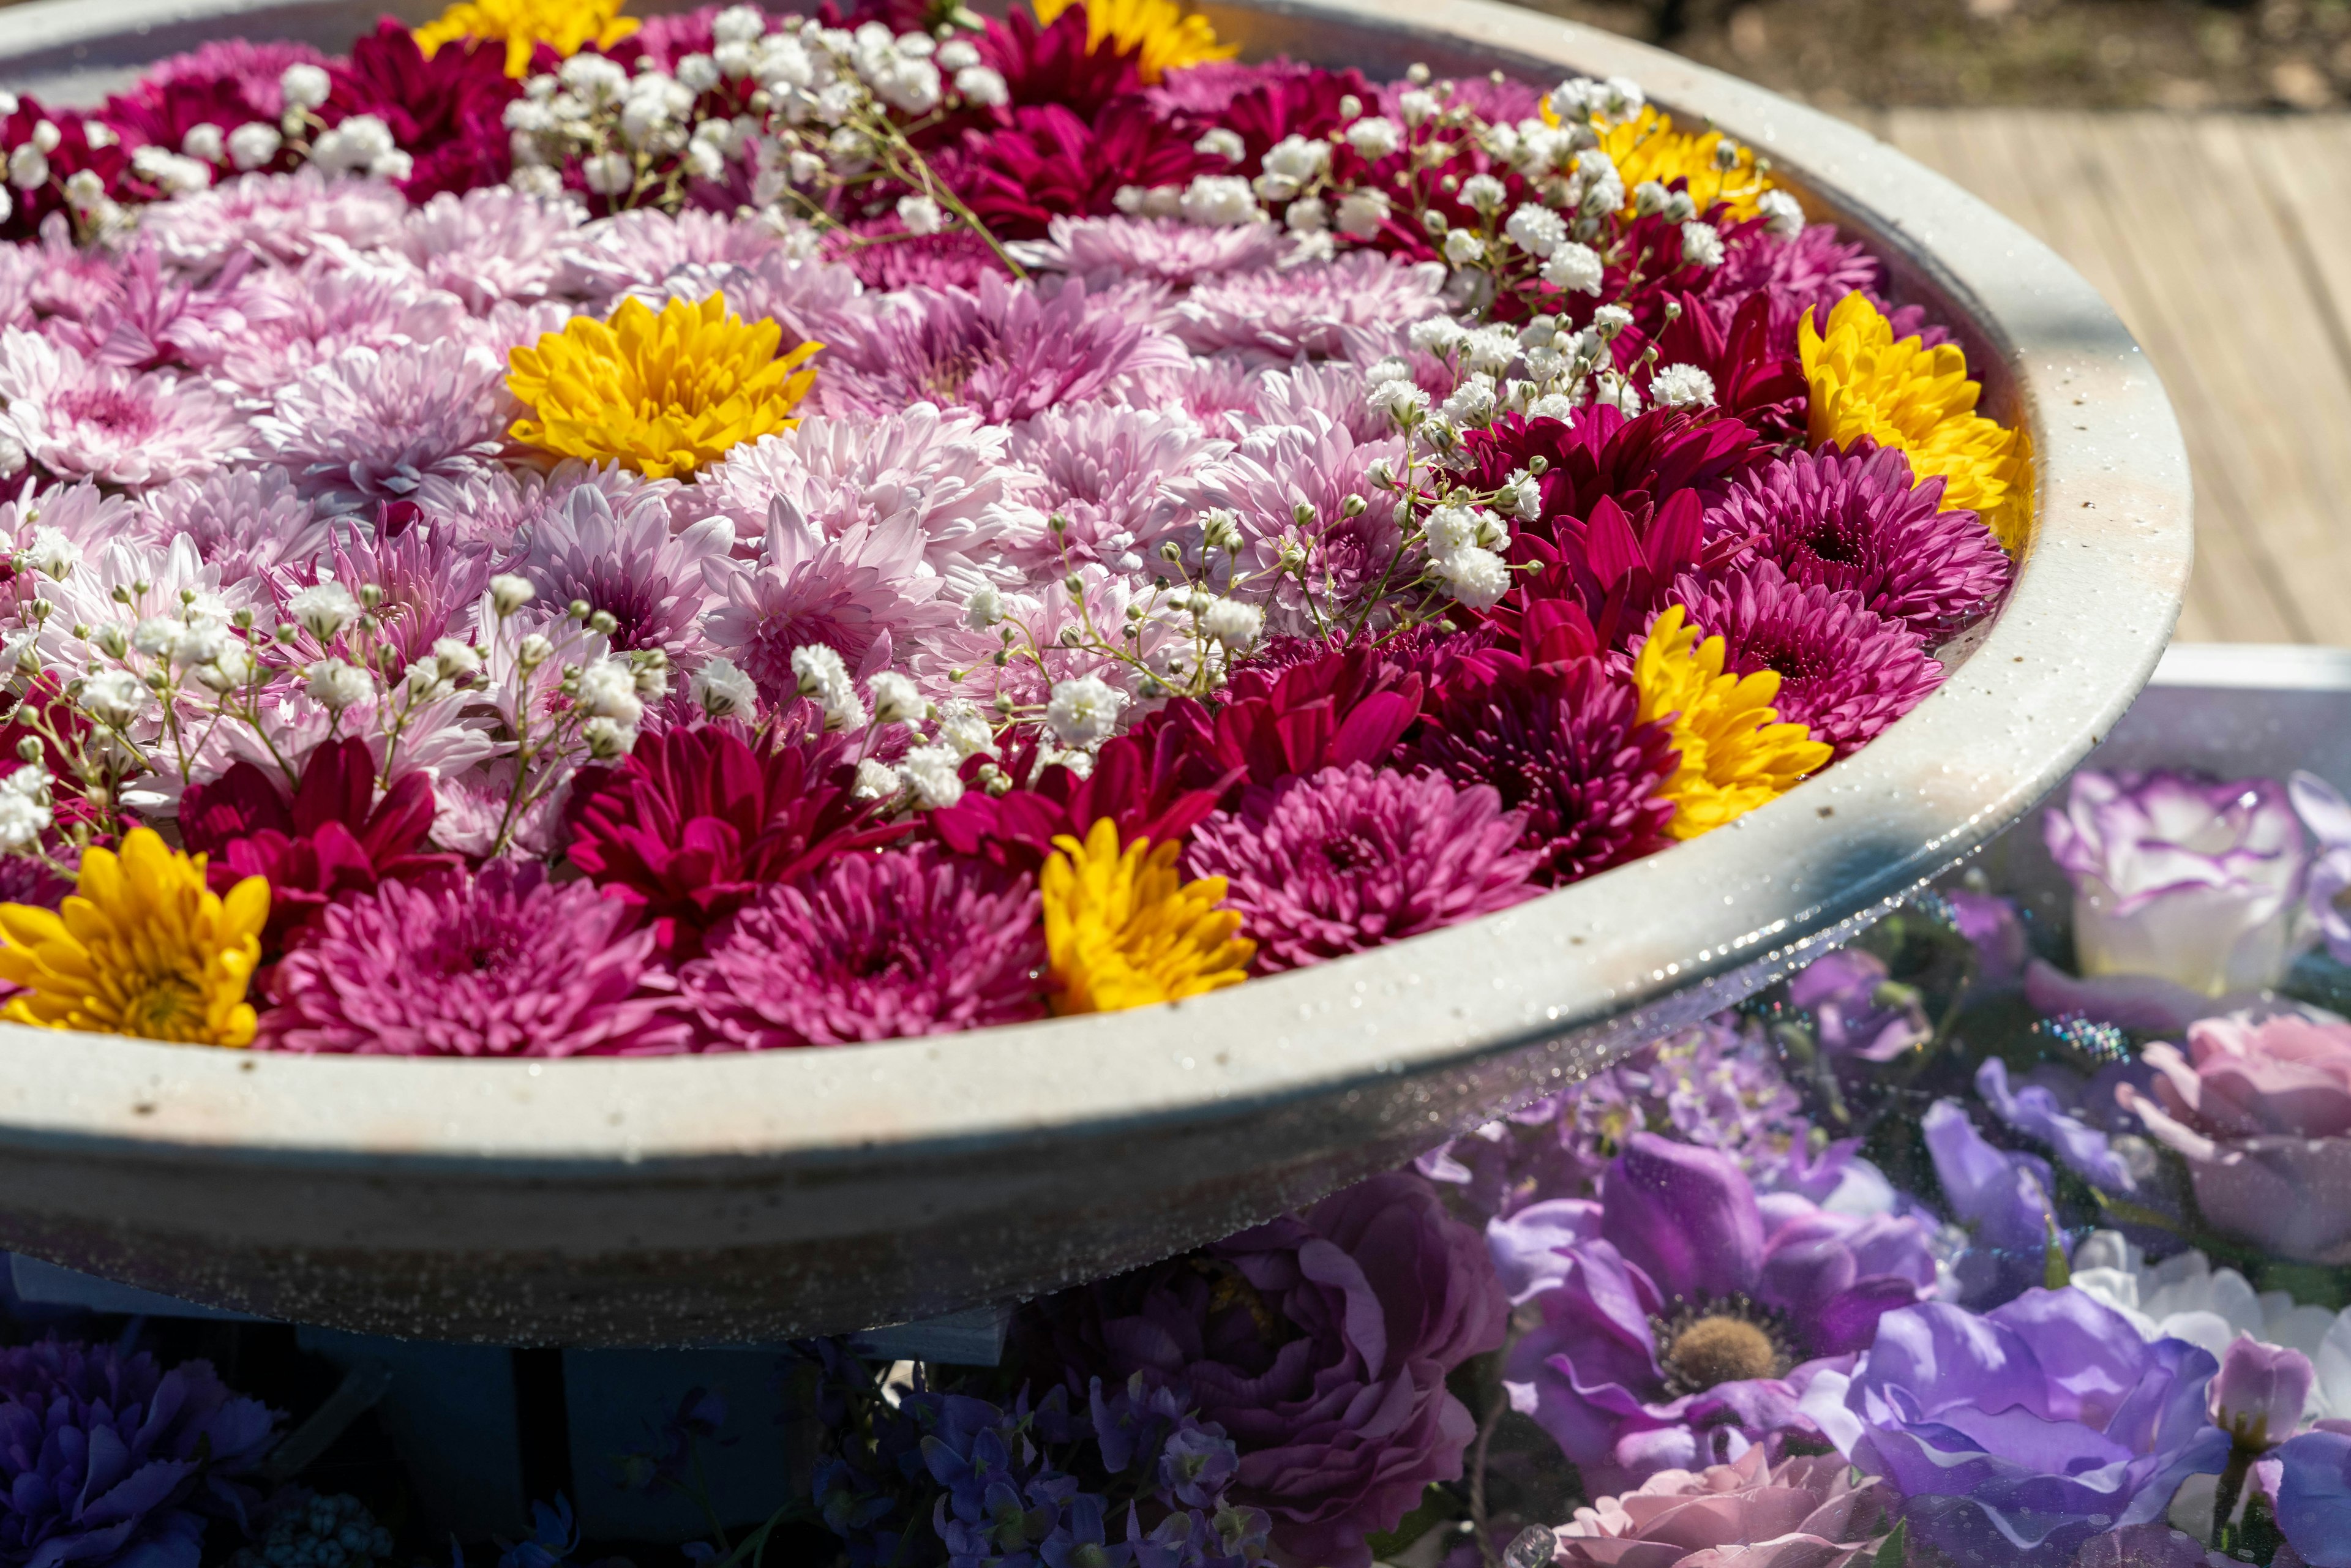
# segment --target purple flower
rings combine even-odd
[[[2295,811],[2317,845],[2308,870],[2305,906],[2329,950],[2338,962],[2351,964],[2351,909],[2345,908],[2342,895],[2351,888],[2351,805],[2333,786],[2308,771],[2297,771],[2289,779],[2289,794]]]
[[[411,885],[394,881],[321,912],[307,942],[279,964],[256,1048],[294,1051],[443,1056],[549,1056],[663,1053],[684,1049],[688,1031],[664,994],[670,983],[652,966],[653,931],[628,932],[632,912],[583,880],[557,886],[538,865],[496,859],[475,873],[457,872]]]
[[[1995,988],[2014,986],[2022,980],[2031,953],[2028,936],[2015,905],[2009,899],[1994,894],[1952,890],[1940,895],[1953,925],[1974,947],[1977,959],[1977,981],[1983,986]]]
[[[2351,1568],[2351,1432],[2325,1429],[2340,1425],[2333,1422],[2292,1439],[2277,1451],[2281,1466],[2275,1505],[2277,1523],[2288,1544],[2310,1568]]]
[[[1782,721],[1803,724],[1839,758],[1850,755],[1917,705],[1941,684],[1944,673],[1915,629],[1870,611],[1856,591],[1792,582],[1776,563],[1764,559],[1707,579],[1683,575],[1673,593],[1700,632],[1725,638],[1725,670],[1743,676],[1769,668],[1782,676],[1776,706]]]
[[[761,558],[724,574],[725,591],[704,626],[713,646],[734,659],[772,703],[788,701],[799,691],[789,655],[804,644],[823,643],[840,653],[852,672],[862,676],[885,665],[893,647],[921,647],[927,635],[956,623],[956,604],[939,597],[944,580],[925,569],[915,516],[903,511],[880,527],[859,522],[830,539],[780,497],[771,504]]]
[[[1259,940],[1261,967],[1270,971],[1302,967],[1449,925],[1524,902],[1540,891],[1528,881],[1540,857],[1517,848],[1522,822],[1487,785],[1457,788],[1441,776],[1376,770],[1361,762],[1246,789],[1236,811],[1216,813],[1196,828],[1186,861],[1191,875],[1228,877],[1228,904],[1243,913],[1245,931]]]
[[[1923,1119],[1923,1134],[1949,1212],[1970,1230],[1973,1243],[1956,1263],[1965,1300],[1977,1303],[2002,1301],[2045,1278],[2049,1249],[2057,1234],[2051,1196],[2054,1182],[2048,1164],[2035,1155],[1999,1149],[1985,1140],[1956,1100],[1937,1100]]]
[[[2081,971],[2091,977],[2119,973],[2158,976],[2211,997],[2275,984],[2292,958],[2291,928],[2306,855],[2304,834],[2283,786],[2264,778],[2216,784],[2168,772],[2108,774],[2085,768],[2074,775],[2067,804],[2043,817],[2043,836],[2051,854],[2074,884],[2074,934]]]
[[[1447,1374],[1469,1357],[1503,1343],[1507,1308],[1476,1233],[1450,1218],[1426,1183],[1395,1172],[1342,1191],[1302,1213],[1252,1228],[1191,1257],[1054,1298],[1039,1310],[1057,1365],[1123,1378],[1138,1372],[1187,1392],[1203,1419],[1217,1423],[1238,1446],[1240,1462],[1229,1497],[1271,1514],[1273,1542],[1289,1559],[1340,1568],[1367,1568],[1366,1533],[1395,1528],[1433,1482],[1456,1479],[1477,1423],[1444,1385]]]
[[[2262,1343],[2241,1331],[2228,1347],[2210,1390],[2209,1406],[2212,1421],[2228,1433],[2238,1450],[2258,1453],[2281,1445],[2297,1430],[2315,1375],[2311,1359],[2299,1350]]]
[[[510,568],[529,578],[550,603],[582,600],[618,622],[610,640],[616,650],[659,649],[674,663],[704,649],[703,622],[710,607],[705,568],[729,559],[735,538],[734,526],[724,517],[709,518],[673,532],[665,495],[649,489],[622,497],[620,506],[595,486],[581,485],[549,511],[530,533],[524,559]]]
[[[2112,1528],[2158,1521],[2186,1476],[2219,1472],[2230,1454],[2230,1437],[2207,1418],[2206,1390],[2218,1367],[2211,1354],[2178,1339],[2146,1343],[2122,1316],[2078,1290],[2034,1290],[1981,1317],[1938,1301],[1905,1308],[1879,1320],[1876,1340],[1850,1377],[1830,1372],[1815,1380],[1803,1406],[1856,1467],[1886,1479],[1901,1497],[1911,1533],[1966,1568],[2065,1568],[2087,1540]]]
[[[2097,1187],[2117,1193],[2134,1193],[2137,1185],[2125,1159],[2110,1146],[2109,1134],[2074,1115],[2046,1083],[2026,1083],[2011,1091],[2004,1061],[1990,1056],[1980,1065],[1975,1080],[1977,1092],[2008,1127],[2050,1146],[2064,1164]]]
[[[507,366],[501,357],[446,337],[436,341],[347,349],[278,392],[274,411],[253,420],[253,428],[270,458],[291,472],[303,494],[317,498],[325,511],[371,512],[376,502],[411,497],[427,477],[460,478],[488,470],[504,449],[504,433],[514,405],[503,384]]]
[[[1207,227],[1172,219],[1059,215],[1049,220],[1047,239],[1020,244],[1018,253],[1034,268],[1072,274],[1098,287],[1139,276],[1182,287],[1228,273],[1270,269],[1281,256],[1285,236],[1270,225]]]
[[[1175,331],[1194,352],[1204,354],[1236,349],[1256,350],[1283,364],[1302,355],[1328,358],[1346,353],[1348,328],[1376,333],[1384,339],[1416,319],[1440,312],[1444,268],[1434,262],[1413,263],[1364,248],[1326,262],[1311,262],[1295,267],[1251,269],[1200,280],[1175,308]]]
[[[141,1565],[145,1568],[196,1568],[204,1525],[201,1511],[235,1508],[237,1499],[227,1479],[252,1469],[273,1438],[277,1416],[257,1401],[235,1396],[203,1360],[164,1370],[147,1353],[125,1354],[119,1346],[50,1340],[0,1350],[0,1561],[16,1568],[60,1568],[65,1563]]]
[[[1887,1062],[1933,1037],[1917,989],[1893,982],[1884,960],[1858,948],[1840,948],[1816,960],[1789,980],[1789,1004],[1813,1014],[1822,1050],[1834,1056],[1850,1056],[1867,1062]]]
[[[1907,623],[1929,643],[1938,643],[1987,612],[2007,587],[2012,568],[1993,533],[1970,511],[1938,509],[1939,492],[1933,484],[1916,487],[1907,457],[1896,449],[1793,453],[1734,478],[1705,514],[1708,536],[1735,543],[1744,555],[1771,560],[1796,584],[1857,592],[1875,614]]]
[[[1545,1204],[1489,1228],[1498,1266],[1512,1268],[1521,1286],[1539,1283],[1523,1241],[1526,1228],[1585,1237],[1560,1249],[1554,1281],[1533,1296],[1542,1319],[1512,1350],[1503,1377],[1514,1406],[1552,1435],[1594,1493],[1620,1490],[1660,1470],[1731,1462],[1773,1432],[1804,1425],[1796,1409],[1810,1357],[1845,1354],[1869,1343],[1878,1315],[1914,1301],[1936,1276],[1923,1225],[1915,1220],[1833,1215],[1790,1193],[1759,1201],[1746,1176],[1722,1154],[1635,1133],[1603,1179],[1600,1201],[1579,1211]]]
[[[687,1010],[699,1020],[708,1050],[765,1050],[942,1033],[1039,1018],[1045,1010],[1035,972],[1045,959],[1035,883],[1029,876],[1009,877],[979,862],[955,858],[934,845],[840,856],[795,883],[767,887],[708,940],[705,956],[684,966],[679,981]]]

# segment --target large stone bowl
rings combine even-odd
[[[1727,830],[1475,924],[1181,1005],[935,1040],[742,1058],[525,1062],[288,1058],[0,1028],[0,1245],[132,1284],[259,1314],[371,1332],[521,1343],[639,1344],[765,1341],[935,1315],[1097,1277],[1231,1232],[1411,1155],[1755,990],[1818,946],[1851,934],[2019,817],[2103,735],[2138,691],[2170,634],[2190,563],[2190,482],[2173,413],[2138,346],[2080,277],[2007,219],[1853,127],[1731,78],[1602,33],[1480,0],[1276,0],[1207,7],[1218,31],[1257,57],[1278,53],[1391,77],[1418,60],[1448,76],[1503,69],[1541,84],[1573,73],[1632,76],[1678,116],[1707,120],[1768,153],[1813,213],[1868,237],[1892,267],[1898,296],[1927,302],[1957,330],[1987,381],[1991,412],[2031,431],[2039,514],[2012,596],[1938,693],[1861,753]],[[346,0],[48,0],[0,13],[0,85],[88,103],[156,57],[234,35],[293,37],[340,50],[380,9]],[[431,0],[397,0],[395,14],[422,21]]]

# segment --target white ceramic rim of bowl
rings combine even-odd
[[[0,1147],[264,1160],[287,1168],[522,1170],[846,1156],[878,1148],[970,1147],[1059,1129],[1102,1130],[1209,1121],[1437,1071],[1600,1025],[1629,1040],[1664,1002],[1704,982],[1779,967],[1887,907],[2013,821],[2069,770],[2132,701],[2171,634],[2191,561],[2191,485],[2177,423],[2152,368],[2108,307],[2069,266],[2008,218],[1851,125],[1725,75],[1594,29],[1479,0],[1325,0],[1206,9],[1224,31],[1278,47],[1284,30],[1330,24],[1394,35],[1399,52],[1491,57],[1540,82],[1560,74],[1630,75],[1661,104],[1707,120],[1768,153],[1813,208],[1859,228],[1914,292],[1937,294],[1970,318],[1949,321],[2032,434],[2039,524],[2010,601],[1945,687],[1853,758],[1726,830],[1468,925],[1175,1006],[915,1040],[753,1056],[489,1061],[266,1055],[0,1026]],[[230,33],[350,35],[344,10],[309,1],[43,0],[0,13],[0,83],[102,80],[126,37],[147,57]]]

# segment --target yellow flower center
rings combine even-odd
[[[511,426],[515,439],[558,454],[598,462],[613,461],[653,478],[684,476],[744,444],[798,424],[793,411],[811,385],[816,371],[801,368],[823,345],[805,341],[778,357],[781,327],[770,319],[747,324],[727,312],[722,294],[696,303],[674,299],[657,316],[639,299],[626,299],[608,322],[575,317],[559,334],[543,335],[535,348],[515,348],[510,356],[508,387],[534,413]]]
[[[1674,604],[1657,618],[1634,665],[1642,721],[1671,721],[1672,740],[1680,754],[1677,770],[1659,792],[1677,805],[1668,831],[1675,839],[1692,839],[1769,802],[1830,760],[1834,748],[1813,739],[1803,725],[1782,723],[1771,705],[1782,681],[1776,671],[1760,671],[1743,677],[1724,673],[1725,643],[1719,635],[1700,643],[1698,630],[1687,626],[1685,608]]]
[[[1113,1011],[1198,995],[1242,982],[1256,948],[1253,941],[1238,936],[1241,915],[1218,907],[1228,887],[1222,876],[1184,882],[1176,865],[1181,845],[1138,839],[1122,848],[1115,824],[1107,818],[1095,821],[1083,842],[1063,834],[1040,874],[1053,1009],[1061,1014]]]
[[[565,58],[591,45],[605,49],[633,34],[641,24],[634,18],[618,16],[623,0],[456,0],[436,19],[413,32],[421,52],[430,58],[444,43],[472,39],[504,45],[506,75],[517,79],[527,77],[537,45],[545,43]]]
[[[1809,439],[1814,447],[1867,437],[1880,445],[1904,449],[1917,481],[1942,478],[1941,507],[1973,509],[2012,554],[2022,549],[2030,520],[2029,465],[2022,433],[2004,428],[1976,412],[1981,386],[1968,377],[1965,354],[1954,344],[1926,348],[1918,336],[1895,340],[1890,322],[1862,293],[1847,294],[1831,311],[1824,334],[1808,309],[1800,326],[1799,346],[1809,391]]]
[[[23,989],[5,1008],[7,1019],[24,1024],[201,1044],[244,1047],[254,1038],[257,1016],[246,998],[269,906],[269,886],[260,876],[243,879],[224,898],[207,889],[204,857],[172,851],[153,830],[137,829],[125,837],[119,853],[92,848],[81,857],[77,891],[55,912],[29,905],[0,904],[0,977]]]
[[[1735,1308],[1696,1315],[1686,1313],[1660,1333],[1660,1363],[1670,1388],[1680,1394],[1700,1393],[1726,1383],[1778,1377],[1788,1370],[1788,1355],[1766,1328],[1739,1314]]]
[[[1145,84],[1157,83],[1167,70],[1235,57],[1239,46],[1220,44],[1207,18],[1186,13],[1177,0],[1034,0],[1033,8],[1040,22],[1049,26],[1072,4],[1082,4],[1088,23],[1088,53],[1098,52],[1106,41],[1121,55],[1136,55],[1139,77]]]

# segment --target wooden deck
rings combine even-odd
[[[2293,118],[2095,114],[2060,111],[1894,110],[1854,116],[1906,152],[1960,183],[2050,243],[2106,296],[2149,352],[2181,417],[2197,483],[2196,570],[2179,634],[2183,640],[2351,644],[2351,115]]]

